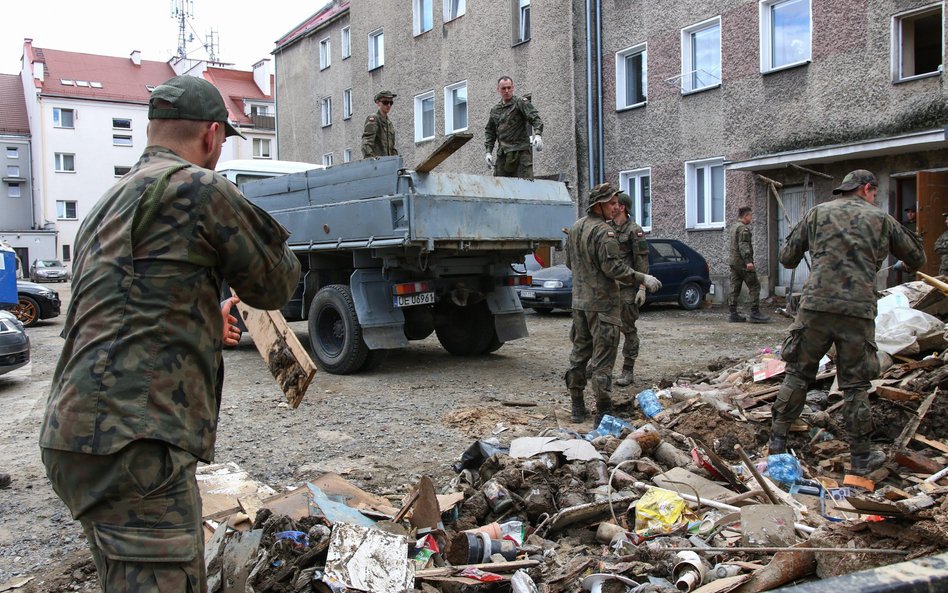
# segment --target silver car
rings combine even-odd
[[[23,325],[10,311],[0,310],[0,375],[4,374],[24,366],[30,362],[30,342]]]
[[[38,259],[34,260],[30,268],[30,280],[37,283],[46,281],[51,282],[67,282],[70,277],[69,271],[60,260],[50,260]]]

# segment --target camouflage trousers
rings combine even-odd
[[[592,370],[591,378],[593,385],[593,392],[598,397],[611,396],[612,371],[617,355],[620,324],[620,317],[612,312],[585,311],[573,309],[570,336],[573,345],[569,361],[570,365],[565,378],[568,389],[585,389],[587,381],[585,373],[588,364]]]
[[[197,458],[186,451],[157,440],[137,440],[113,455],[95,455],[43,448],[42,458],[54,490],[66,504],[74,518],[80,521],[88,541],[97,570],[101,589],[105,593],[207,593],[201,520],[201,502],[195,477]]]
[[[742,284],[746,284],[748,289],[752,308],[759,308],[761,286],[756,271],[751,271],[730,266],[728,304],[730,306],[737,306],[741,292]]]
[[[868,452],[870,447],[869,439],[872,429],[871,412],[868,399],[868,390],[879,372],[874,320],[838,314],[800,309],[783,344],[781,356],[787,362],[784,382],[772,408],[774,433],[786,434],[790,426],[801,414],[805,405],[806,392],[816,377],[820,360],[835,343],[838,385],[844,396],[843,413],[851,444],[851,452],[856,454]]]
[[[633,302],[623,302],[622,306],[621,323],[621,332],[624,338],[622,351],[623,361],[623,370],[633,368],[639,353],[640,342],[636,326],[636,322],[640,315],[639,307]]]
[[[533,164],[533,156],[532,149],[528,149],[522,150],[505,152],[498,148],[493,175],[497,177],[515,177],[529,179],[534,179]]]

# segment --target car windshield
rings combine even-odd
[[[56,260],[37,260],[36,267],[40,268],[49,267],[63,267],[63,265],[60,261]]]

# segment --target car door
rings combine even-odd
[[[656,240],[649,240],[649,266],[650,274],[657,277],[662,283],[662,288],[653,296],[654,300],[672,300],[676,299],[684,279],[687,274],[687,259],[670,241]]]

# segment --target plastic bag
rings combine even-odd
[[[697,520],[697,516],[691,511],[684,500],[676,493],[658,488],[650,488],[635,504],[635,533],[641,536],[646,537],[670,533],[685,525],[690,521]]]
[[[767,475],[776,481],[785,484],[793,484],[801,480],[803,476],[802,468],[799,462],[793,455],[786,453],[769,455],[767,459]]]
[[[919,341],[936,338],[945,332],[946,325],[937,318],[926,313],[903,306],[897,306],[899,299],[905,301],[904,295],[889,295],[878,302],[879,312],[875,320],[875,339],[878,349],[891,355],[898,354],[915,354],[919,352]],[[940,345],[928,344],[929,347],[938,348],[943,347],[944,341]]]

